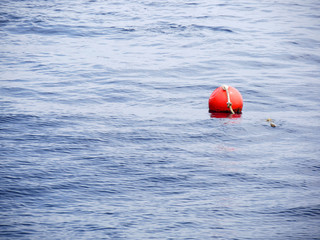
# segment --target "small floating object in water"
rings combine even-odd
[[[275,128],[276,126],[276,125],[273,121],[273,119],[269,118],[265,121],[269,122],[271,127]]]
[[[243,100],[241,95],[239,91],[235,88],[230,86],[224,85],[222,85],[213,91],[209,98],[209,112],[222,112],[235,114],[235,113],[239,114],[242,112],[243,104]]]

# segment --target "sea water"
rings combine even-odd
[[[171,0],[158,1],[144,0],[116,1],[90,0],[73,1],[59,0],[1,0],[0,6],[0,239],[255,239],[320,239],[320,200],[319,125],[320,57],[320,1],[277,1]],[[244,101],[243,114],[238,118],[230,116],[223,118],[208,113],[208,99],[212,91],[223,84],[235,87],[242,93]],[[267,118],[272,118],[277,127],[270,127]]]

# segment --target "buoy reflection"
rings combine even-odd
[[[232,119],[241,118],[241,115],[243,114],[234,114],[222,112],[212,112],[211,114],[210,112],[210,117],[213,118],[228,118]]]

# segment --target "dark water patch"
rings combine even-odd
[[[24,22],[19,25],[15,27],[8,27],[9,31],[16,34],[37,34],[47,36],[55,36],[78,37],[92,37],[105,36],[109,36],[115,33],[115,32],[120,33],[122,32],[125,33],[135,32],[135,29],[131,27],[127,27],[125,28],[112,26],[106,27],[101,27],[97,26],[93,27],[79,24],[75,25],[59,24],[54,24],[48,23],[43,20],[34,19],[34,20]]]
[[[4,18],[0,15],[2,18],[0,20],[0,26],[5,26],[9,21],[9,20]]]
[[[313,205],[309,206],[301,207],[289,208],[278,211],[269,211],[262,213],[269,215],[269,214],[274,215],[279,215],[287,218],[291,218],[292,217],[298,219],[302,218],[311,220],[312,219],[319,219],[320,217],[320,206],[318,205]]]
[[[320,205],[315,205],[313,206],[301,207],[293,208],[278,212],[280,213],[278,214],[283,214],[287,216],[300,217],[310,218],[308,217],[320,219]]]
[[[9,187],[3,186],[0,190],[1,194],[5,199],[19,197],[19,198],[30,197],[38,196],[39,194],[43,194],[49,190],[45,187],[34,187],[26,185],[25,186],[15,187]]]
[[[5,12],[1,11],[0,14],[0,24],[1,26],[5,26],[9,24],[13,24],[18,22],[23,18],[22,16],[18,16],[18,15]]]
[[[215,32],[219,32],[234,33],[234,31],[228,28],[221,26],[215,26],[217,27],[210,26],[200,25],[192,24],[191,27],[197,30],[209,30]]]
[[[175,34],[180,32],[184,32],[187,28],[187,27],[182,25],[168,22],[164,21],[160,21],[162,22],[158,22],[157,25],[148,27],[147,28],[146,30],[154,33],[169,34]]]
[[[36,93],[36,91],[34,89],[18,87],[2,87],[0,91],[3,95],[4,96],[10,96],[23,98],[28,97],[33,97]]]
[[[40,120],[39,119],[39,117],[34,115],[22,114],[6,114],[2,115],[1,113],[0,118],[0,123],[2,124],[3,130],[8,129],[15,131],[14,130],[11,125],[12,124],[28,124],[31,122]],[[17,130],[18,132],[18,129],[14,129]]]
[[[195,31],[202,31],[207,30],[215,32],[219,32],[234,33],[234,31],[228,28],[221,26],[214,27],[212,26],[199,25],[195,24],[189,25],[184,25],[167,22],[159,22],[157,27],[149,28],[148,29],[148,30],[156,33],[175,34],[179,33],[190,34]],[[187,36],[189,35],[184,35]]]

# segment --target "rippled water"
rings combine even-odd
[[[297,1],[184,1],[180,0],[160,1],[137,0],[127,1],[53,1],[4,1],[0,3],[0,190],[0,239],[320,239],[319,113],[318,109],[320,84],[320,2],[315,0]],[[221,118],[208,114],[208,99],[212,91],[223,84],[234,86],[241,92],[244,99],[243,115],[237,118]],[[272,129],[266,121],[271,117],[278,127]]]

